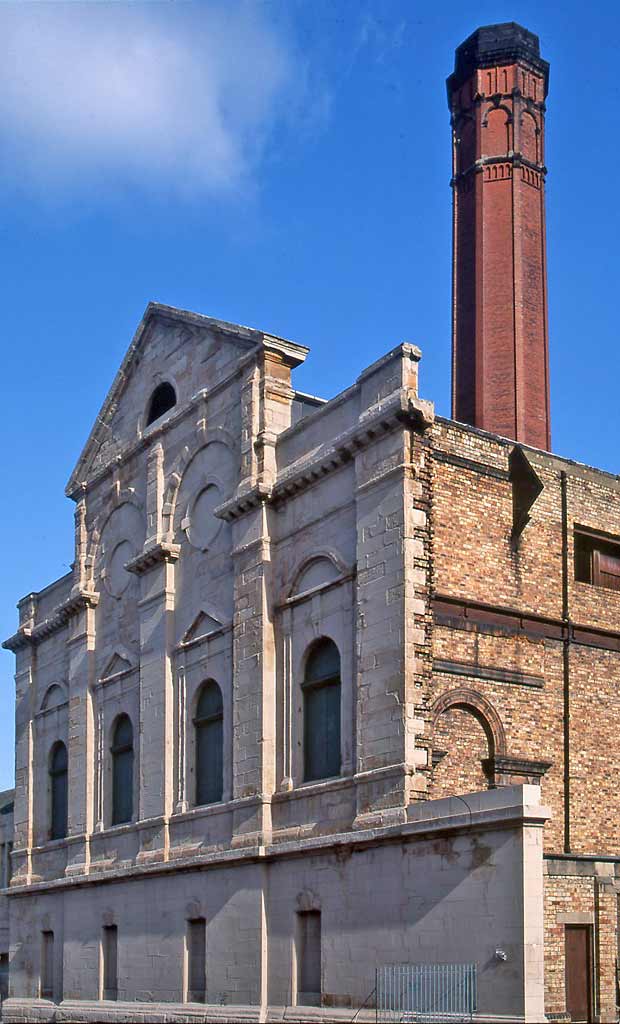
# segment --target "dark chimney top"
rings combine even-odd
[[[520,60],[525,61],[544,76],[545,88],[545,97],[548,91],[549,63],[540,57],[540,48],[538,36],[514,22],[505,23],[480,27],[456,49],[454,73],[447,80],[449,104],[454,89],[458,88],[479,68],[496,66],[500,63],[512,63]]]

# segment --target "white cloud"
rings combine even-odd
[[[3,178],[40,189],[88,189],[124,185],[152,190],[205,191],[237,190],[248,186],[273,132],[300,99],[301,74],[290,37],[268,17],[270,6],[253,2],[201,0],[197,3],[0,3],[0,158]]]

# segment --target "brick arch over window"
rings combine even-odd
[[[483,156],[505,156],[512,147],[511,142],[512,118],[510,111],[505,107],[501,105],[489,108],[482,122],[482,137],[481,150]]]
[[[506,738],[504,728],[499,715],[490,701],[477,691],[464,688],[459,688],[444,693],[436,700],[431,709],[434,728],[441,714],[452,708],[458,708],[467,711],[479,720],[492,745],[491,755],[506,755]]]
[[[522,155],[533,162],[540,162],[539,146],[540,132],[536,119],[532,113],[526,110],[522,113],[520,128],[520,147]]]
[[[456,689],[442,695],[435,703],[432,709],[433,721],[433,772],[430,796],[434,798],[462,794],[488,788],[494,784],[492,767],[495,756],[506,753],[506,740],[502,723],[493,705],[478,692],[465,689]]]

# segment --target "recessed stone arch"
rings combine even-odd
[[[170,540],[174,532],[174,520],[178,496],[183,478],[190,465],[200,452],[213,443],[222,444],[234,458],[236,448],[234,440],[231,434],[223,428],[218,427],[205,431],[199,430],[199,438],[194,446],[185,445],[175,460],[170,472],[164,494],[163,507],[163,519],[164,531]]]
[[[49,685],[46,690],[40,705],[40,712],[50,711],[65,705],[68,701],[68,694],[66,686],[63,682],[57,681]]]
[[[136,509],[140,516],[144,517],[144,510],[137,498],[135,490],[131,488],[124,488],[117,491],[113,490],[106,505],[105,513],[101,520],[90,529],[90,540],[88,552],[88,562],[91,580],[95,578],[97,562],[99,558],[102,538],[105,530],[112,516],[124,505],[130,505]]]
[[[287,593],[287,597],[292,597],[318,586],[330,583],[338,579],[350,575],[350,569],[336,551],[332,549],[319,549],[302,558],[292,574],[292,581]],[[311,578],[313,569],[316,570],[316,582]]]

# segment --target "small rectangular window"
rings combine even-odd
[[[620,539],[583,528],[576,528],[574,536],[574,546],[575,580],[597,586],[620,591]]]
[[[54,999],[54,935],[53,931],[42,931],[41,968],[40,993],[42,999]]]
[[[206,922],[204,918],[196,918],[188,921],[187,943],[188,963],[188,1001],[205,1003],[206,999]]]
[[[118,933],[116,924],[103,927],[102,951],[103,999],[108,1000],[116,1000],[118,996]]]
[[[321,1005],[322,977],[321,964],[321,911],[308,911],[297,913],[297,1005]]]
[[[6,843],[6,875],[5,873],[6,884],[7,888],[9,886],[12,878],[12,860],[13,842]]]

